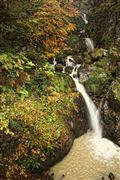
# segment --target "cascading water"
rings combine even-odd
[[[56,59],[54,57],[53,62],[53,71],[55,71],[55,66],[57,63]]]
[[[85,36],[87,37],[84,37],[85,42],[87,49],[88,52],[92,52],[94,50],[94,46],[93,41],[92,39],[86,36],[86,34],[85,30],[82,30],[79,32]],[[81,16],[85,23],[86,25],[88,22],[88,21],[86,17],[86,14],[84,13],[82,13]]]
[[[93,131],[97,136],[101,138],[102,136],[102,128],[100,124],[100,115],[99,110],[98,110],[93,102],[87,93],[83,85],[79,83],[79,79],[77,78],[73,78],[73,75],[76,74],[77,74],[77,68],[73,68],[73,70],[70,76],[72,77],[75,83],[77,90],[82,94],[84,99],[86,103],[89,114],[89,119],[91,126],[91,127]]]
[[[84,13],[82,13],[81,16],[85,23],[86,24],[88,24],[88,20],[86,18],[86,14]]]
[[[85,42],[87,49],[88,52],[92,52],[94,49],[93,39],[92,41],[91,38],[86,37],[85,40]]]
[[[61,179],[70,180],[102,180],[104,176],[104,180],[110,180],[107,175],[113,174],[113,179],[120,180],[120,148],[109,140],[105,138],[102,138],[102,129],[100,123],[100,116],[99,111],[94,104],[88,95],[83,85],[79,83],[79,80],[77,76],[77,71],[80,66],[81,65],[75,65],[74,63],[72,72],[70,75],[73,79],[75,83],[76,87],[76,88],[83,96],[87,106],[89,113],[89,118],[92,129],[92,131],[88,131],[87,133],[80,137],[74,140],[74,144],[69,153],[63,160],[51,168],[50,172],[55,175],[53,176],[54,180],[63,180]],[[65,68],[64,71],[65,73]]]
[[[76,86],[76,88],[82,95],[85,101],[89,114],[89,119],[92,131],[89,131],[82,136],[74,140],[73,146],[72,147],[68,155],[60,162],[51,168],[50,172],[55,175],[54,176],[54,180],[63,180],[61,179],[70,180],[110,180],[109,176],[108,178],[108,175],[112,174],[113,176],[111,180],[120,180],[120,148],[109,140],[105,138],[102,138],[102,128],[100,122],[100,113],[91,99],[87,93],[83,85],[79,83],[78,73],[77,71],[80,66],[81,65],[76,64],[72,56],[68,56],[66,60],[66,66],[64,67],[62,72],[65,73],[65,68],[68,66],[72,66],[73,70],[71,74],[70,75],[74,81]],[[88,52],[92,52],[94,51],[94,47],[93,40],[90,38],[86,36],[85,30],[83,30],[79,33],[83,33],[84,35],[85,42]],[[88,23],[85,12],[84,14],[83,12],[81,16],[85,23],[86,24]],[[54,58],[54,66],[53,64],[54,68],[56,64],[57,63]]]
[[[75,62],[72,56],[67,56],[66,62],[66,66],[72,66],[72,68],[75,64]]]
[[[65,73],[65,67],[64,65],[62,73]]]

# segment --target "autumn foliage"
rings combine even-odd
[[[0,0],[0,81],[0,157],[0,179],[31,179],[28,174],[34,171],[41,172],[45,162],[54,154],[56,148],[61,148],[63,141],[67,139],[70,132],[66,122],[73,108],[77,111],[73,101],[76,96],[77,95],[72,93],[70,79],[66,79],[66,82],[64,76],[57,76],[53,71],[53,67],[48,63],[48,59],[55,56],[64,50],[69,48],[67,44],[67,38],[70,32],[75,29],[75,24],[72,23],[72,18],[78,15],[78,11],[73,0],[16,0]],[[64,112],[63,112],[65,108],[68,109]],[[66,83],[70,83],[66,87]]]
[[[6,8],[4,10],[5,16],[4,14],[2,29],[2,38],[6,39],[6,41],[10,40],[14,41],[15,40],[22,41],[22,44],[25,44],[25,46],[31,45],[33,47],[39,49],[40,53],[45,57],[50,57],[55,55],[61,52],[61,50],[68,48],[67,45],[66,40],[69,32],[75,28],[75,24],[72,23],[70,18],[71,18],[78,15],[78,10],[75,6],[75,4],[73,0],[41,0],[36,1],[34,0],[30,1],[26,0],[24,1],[8,0],[4,3],[6,4]]]

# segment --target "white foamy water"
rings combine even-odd
[[[101,138],[96,137],[94,133],[90,132],[87,132],[87,133],[77,139],[75,139],[73,146],[70,151],[68,155],[60,162],[52,168],[51,169],[51,173],[54,173],[54,179],[57,180],[61,180],[63,175],[64,175],[64,180],[102,180],[102,177],[107,177],[111,171],[113,173],[116,179],[116,180],[120,180],[120,148],[107,139]]]
[[[111,159],[117,157],[119,160],[120,158],[120,147],[116,145],[111,141],[105,138],[99,138],[94,134],[93,134],[91,139],[89,139],[89,143],[91,147],[93,155],[95,155],[95,158],[100,158],[98,159],[102,158],[105,161],[111,161],[111,163],[112,163]]]
[[[75,62],[72,56],[67,56],[66,63],[66,68],[68,66],[72,66],[72,68],[75,64]]]

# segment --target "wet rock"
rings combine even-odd
[[[109,177],[110,180],[114,180],[115,178],[114,174],[111,172],[110,172],[108,177]]]
[[[76,63],[77,64],[83,64],[83,58],[81,54],[77,54],[79,55],[74,55],[72,56]]]
[[[65,68],[65,72],[68,72],[66,73],[71,74],[73,69],[73,67],[71,66],[69,66]]]
[[[48,59],[48,62],[51,64],[53,64],[54,58],[52,57]]]
[[[79,75],[79,79],[80,83],[83,83],[88,80],[88,74],[86,73],[80,72]]]
[[[55,71],[60,72],[64,71],[63,70],[63,67],[65,67],[61,64],[56,64],[55,67]]]

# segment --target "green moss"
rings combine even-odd
[[[112,88],[112,90],[115,100],[117,100],[120,104],[120,81],[117,80],[114,84]]]
[[[91,64],[92,61],[91,56],[88,52],[84,52],[86,53],[83,53],[84,59],[85,64]]]
[[[73,81],[71,77],[65,74],[58,74],[54,75],[54,76],[51,82],[51,86],[53,87],[56,92],[67,92],[65,93],[69,92],[72,92],[72,87],[73,89],[74,85]]]
[[[109,64],[110,66],[110,62],[109,62],[108,58],[105,57],[103,58],[93,64],[96,66],[104,69],[108,68]]]
[[[102,71],[100,72],[98,69],[96,72],[92,72],[90,76],[89,77],[89,78],[85,83],[86,88],[88,92],[98,93],[102,93],[101,92],[103,89],[111,79],[112,78],[110,73],[109,73]]]
[[[95,49],[94,52],[91,53],[92,58],[94,59],[101,58],[104,54],[104,50],[101,48],[97,49]]]

